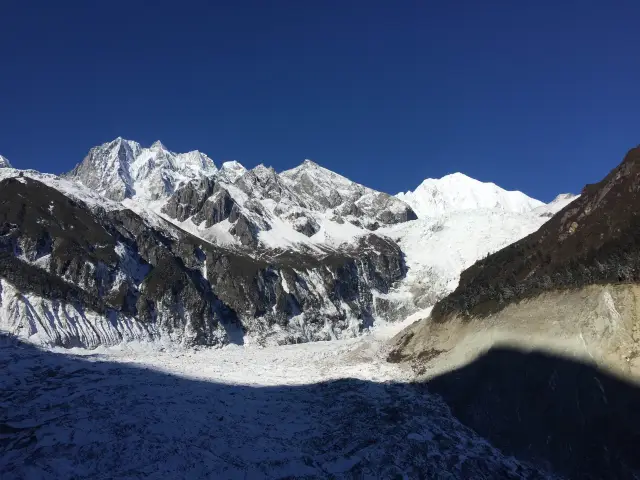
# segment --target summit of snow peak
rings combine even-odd
[[[109,142],[106,142],[98,146],[93,147],[93,149],[100,149],[105,150],[124,147],[127,147],[134,151],[137,151],[141,149],[141,144],[135,141],[126,139],[120,136]]]
[[[83,184],[111,200],[121,201],[127,198],[137,198],[148,201],[167,198],[179,187],[191,180],[204,178],[218,172],[212,160],[203,153],[196,151],[181,154],[168,151],[161,142],[157,140],[150,148],[142,147],[139,143],[119,137],[114,140],[91,149],[86,158],[65,176]]]
[[[166,148],[160,140],[156,140],[151,146],[150,148],[156,150],[167,150]]]
[[[519,191],[507,191],[492,183],[481,182],[461,173],[457,172],[445,176],[439,179],[427,178],[415,190],[397,194],[396,197],[408,203],[420,217],[436,217],[448,212],[473,209],[486,208],[512,212],[525,212],[544,205],[544,203],[530,197]]]
[[[246,168],[239,162],[235,160],[231,160],[233,161],[226,161],[221,165],[221,169],[223,168],[235,170],[239,169],[246,170]]]
[[[233,183],[239,178],[247,172],[247,170],[242,164],[237,161],[233,160],[234,161],[227,161],[222,164],[219,171],[219,175],[228,182]]]
[[[0,156],[0,168],[12,168],[12,166],[8,159],[5,157],[1,155]]]

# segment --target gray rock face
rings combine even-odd
[[[36,334],[45,343],[70,347],[117,343],[122,340],[165,338],[187,345],[216,345],[238,340],[237,331],[249,334],[261,341],[294,342],[327,339],[349,332],[355,333],[369,324],[373,311],[372,289],[383,292],[406,273],[401,252],[392,241],[372,235],[341,251],[327,251],[321,256],[292,251],[271,255],[265,251],[258,258],[210,244],[167,223],[161,228],[151,225],[132,211],[124,208],[113,210],[86,205],[33,178],[7,178],[0,182],[0,279],[21,292],[25,312],[33,298],[43,299],[27,318],[13,318],[2,329],[12,329],[27,337]],[[255,245],[255,227],[225,195],[225,189],[207,183],[204,190],[183,190],[180,197],[186,202],[170,204],[177,215],[185,216],[190,204],[202,203],[203,221],[214,222],[224,217],[234,222],[235,234],[247,245]],[[83,308],[76,321],[88,325],[91,334],[74,327],[61,325],[53,330],[46,329],[48,314],[69,308]],[[220,198],[217,202],[198,194],[207,189]]]
[[[207,200],[213,193],[216,184],[214,180],[210,179],[205,179],[198,183],[195,182],[189,183],[183,188],[176,192],[163,207],[162,211],[171,217],[180,221],[184,221],[201,210]]]
[[[86,158],[69,173],[69,177],[79,181],[89,188],[100,193],[113,200],[119,201],[134,195],[133,183],[127,166],[132,163],[135,156],[138,152],[138,145],[117,138],[108,144],[91,149]],[[106,172],[106,177],[97,173]]]
[[[418,218],[410,206],[397,198],[382,192],[376,191],[351,181],[342,176],[324,168],[312,161],[306,160],[299,167],[280,173],[281,181],[302,198],[309,207],[320,210],[327,209],[333,209],[334,213],[343,217],[359,220],[365,228],[376,223],[387,224],[398,223]]]
[[[225,226],[226,232],[233,236],[241,246],[259,247],[260,233],[276,229],[274,237],[294,239],[296,232],[310,238],[322,230],[332,230],[346,222],[362,230],[359,234],[364,235],[382,226],[403,222],[417,218],[408,205],[394,197],[364,187],[325,169],[310,161],[306,162],[298,168],[278,174],[272,169],[261,165],[251,170],[244,170],[236,162],[225,167],[214,177],[193,181],[179,189],[171,196],[162,208],[163,213],[181,222],[189,219],[202,230],[202,236],[207,236],[206,229],[228,219],[231,225]],[[275,245],[263,245],[268,248]]]
[[[205,222],[205,227],[209,227],[222,221],[230,217],[233,213],[237,212],[238,208],[236,204],[227,191],[222,188],[218,188],[214,194],[206,200],[202,208],[194,218],[194,222],[197,223]]]

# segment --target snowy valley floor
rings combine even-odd
[[[410,382],[412,372],[385,362],[385,341],[408,323],[375,327],[370,334],[355,339],[265,348],[232,346],[218,350],[160,352],[139,346],[88,351],[47,351],[0,336],[0,470],[3,479],[24,478],[463,478],[543,478],[535,470],[502,453],[456,419],[441,399]]]

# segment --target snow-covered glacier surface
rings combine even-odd
[[[0,412],[0,469],[3,479],[34,478],[470,478],[543,478],[533,468],[505,455],[453,417],[444,401],[407,381],[410,373],[384,361],[384,341],[406,323],[378,328],[359,339],[264,348],[231,346],[218,350],[165,350],[132,345],[94,350],[48,351],[1,336],[0,354]]]
[[[379,233],[387,235],[399,244],[405,256],[407,274],[389,293],[376,295],[380,313],[386,308],[386,316],[390,318],[430,306],[451,292],[457,287],[461,273],[478,260],[516,241],[537,230],[549,218],[530,212],[519,213],[488,209],[457,211],[436,217],[420,219],[384,228]]]

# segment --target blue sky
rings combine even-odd
[[[578,192],[584,184],[600,180],[639,139],[640,63],[638,59],[640,2],[602,1],[375,1],[305,1],[151,2],[25,1],[9,0],[0,3],[0,152],[17,166],[57,173],[71,169],[92,146],[122,136],[148,145],[158,138],[173,151],[201,149],[218,162],[235,159],[250,167],[262,162],[282,171],[310,158],[359,182],[390,193],[415,188],[422,179],[456,171],[549,201],[559,192]]]

